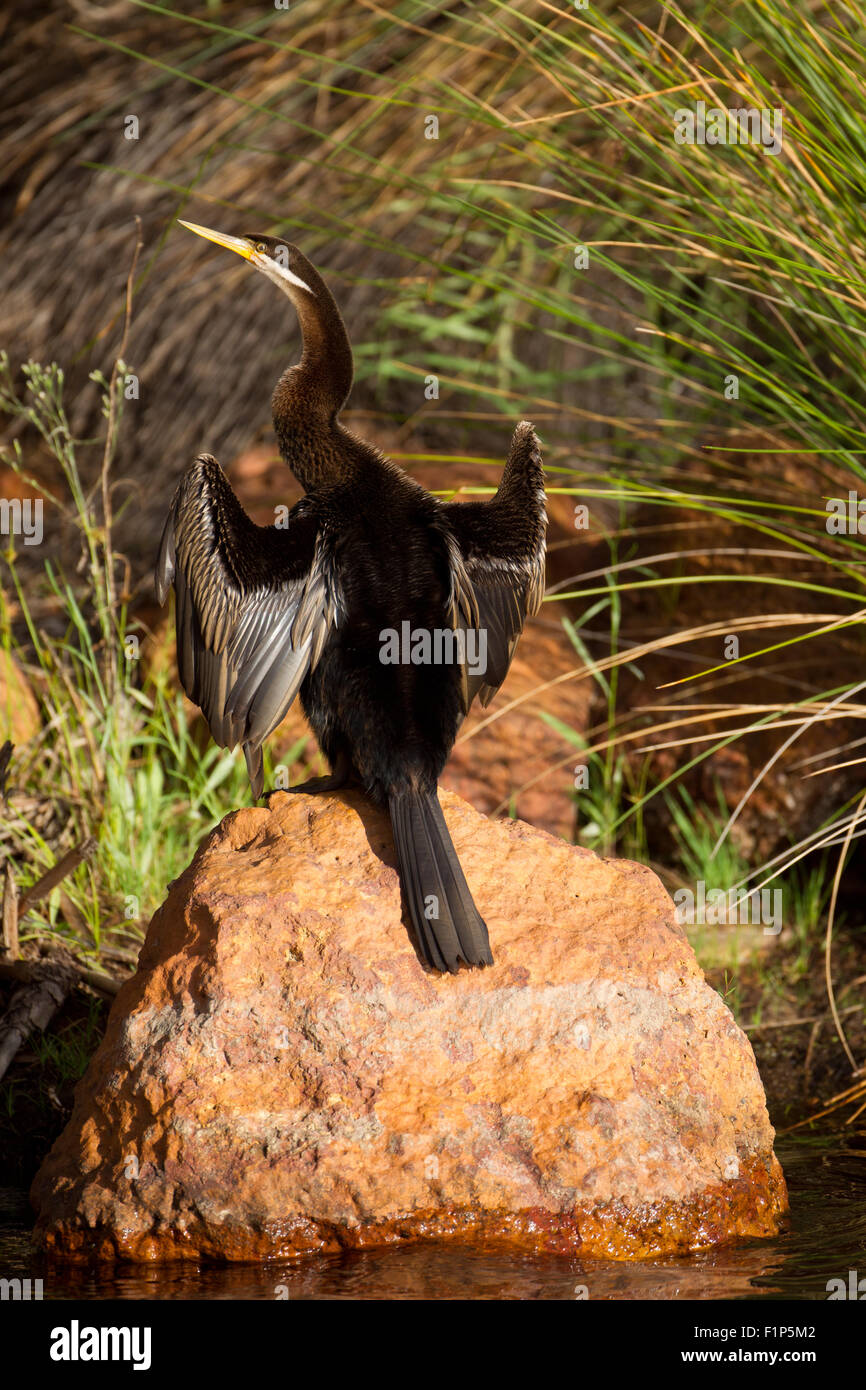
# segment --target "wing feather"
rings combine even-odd
[[[338,616],[339,603],[326,528],[320,524],[310,498],[293,510],[286,530],[256,526],[242,509],[217,461],[204,454],[186,471],[175,494],[162,537],[155,575],[157,600],[163,603],[173,583],[176,594],[177,663],[182,686],[205,716],[215,742],[228,748],[243,745],[255,797],[262,793],[262,743],[283,719],[308,672],[315,667]]]
[[[499,489],[488,502],[447,503],[444,508],[459,560],[452,564],[456,611],[455,625],[467,633],[473,627],[486,634],[486,669],[482,671],[464,670],[464,708],[467,712],[475,695],[485,707],[504,681],[526,620],[538,611],[544,593],[546,534],[547,524],[543,467],[539,443],[531,424],[523,421],[516,429]],[[468,584],[472,595],[471,603],[464,591]]]

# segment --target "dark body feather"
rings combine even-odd
[[[353,777],[377,804],[390,810],[404,891],[419,952],[435,970],[493,963],[487,931],[469,892],[439,807],[436,785],[474,695],[486,704],[505,677],[521,629],[542,598],[546,520],[541,455],[531,425],[518,425],[499,491],[486,503],[445,504],[433,497],[373,448],[346,430],[337,419],[351,384],[351,349],[336,306],[319,275],[294,247],[289,266],[311,289],[287,289],[298,310],[305,341],[301,363],[285,372],[274,394],[274,422],[282,456],[307,491],[283,530],[256,527],[243,513],[216,461],[203,455],[182,478],[166,526],[156,574],[160,599],[173,581],[177,591],[178,660],[182,684],[206,715],[214,738],[224,746],[244,745],[255,796],[261,794],[261,746],[297,695],[335,775],[326,786]],[[408,622],[412,631],[485,630],[488,644],[484,675],[459,664],[387,664],[382,660],[383,634]]]

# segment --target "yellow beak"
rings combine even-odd
[[[253,249],[246,239],[227,235],[200,225],[178,219],[180,224],[200,236],[213,242],[218,245],[236,252],[246,260],[253,260]]]

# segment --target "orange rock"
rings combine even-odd
[[[443,793],[443,807],[472,891],[488,923],[496,962],[492,969],[440,977],[421,968],[404,926],[389,823],[357,793],[328,798],[276,793],[269,806],[232,813],[209,837],[151,922],[137,972],[116,998],[105,1037],[76,1093],[74,1114],[33,1183],[40,1246],[60,1258],[251,1260],[428,1238],[507,1242],[517,1247],[631,1258],[700,1248],[739,1237],[775,1234],[787,1198],[752,1049],[717,993],[706,984],[663,888],[650,869],[624,861],[605,861],[517,821],[490,822],[452,794]]]

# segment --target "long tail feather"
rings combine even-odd
[[[456,973],[461,961],[472,966],[493,965],[493,960],[486,926],[475,905],[464,876],[435,793],[407,792],[392,797],[389,806],[402,882],[419,948],[424,960],[436,970]]]

